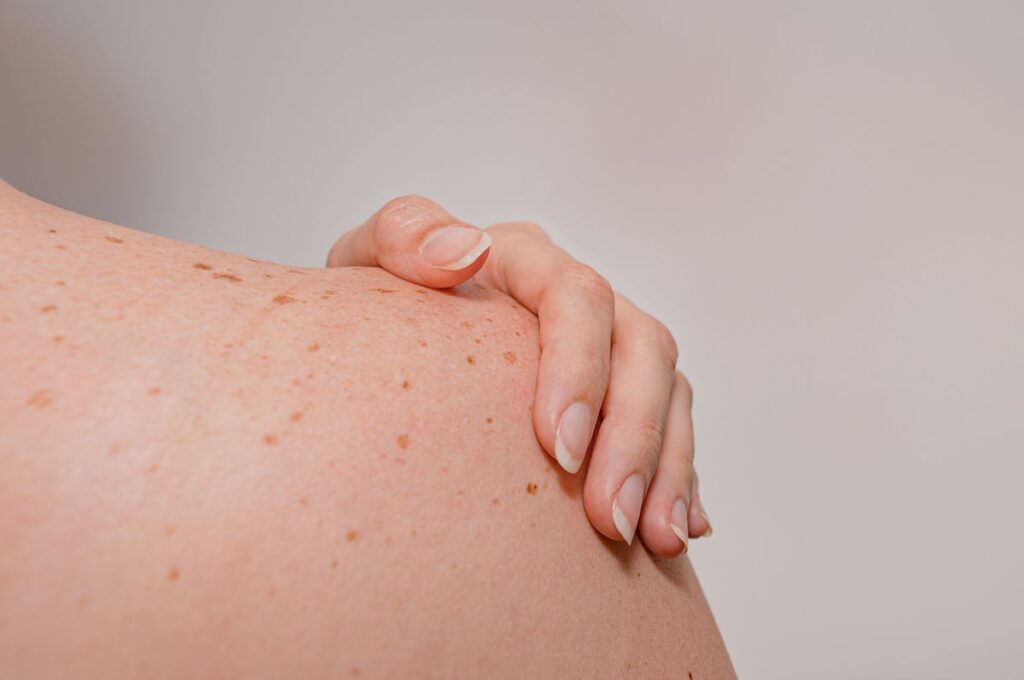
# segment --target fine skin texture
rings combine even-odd
[[[565,474],[536,442],[531,413],[538,363],[537,319],[502,294],[468,284],[448,293],[420,288],[372,268],[305,270],[259,262],[142,234],[46,206],[0,185],[0,424],[0,675],[7,677],[302,677],[734,677],[724,647],[687,558],[665,560],[598,536],[580,510],[582,479]]]

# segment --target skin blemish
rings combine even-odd
[[[491,504],[492,506],[496,506],[500,505],[500,499],[496,497],[492,499]]]
[[[234,274],[228,273],[214,273],[211,278],[225,280],[236,283],[243,281],[240,277]]]
[[[345,537],[348,542],[354,542],[359,538],[360,534],[359,530],[347,530]]]
[[[420,346],[422,347],[426,347],[429,345],[428,344],[425,340],[421,339],[419,341]]]
[[[474,365],[476,362],[475,357],[471,355],[467,355],[466,360],[468,364]]]
[[[405,459],[401,457],[396,457],[395,460],[396,464],[400,465],[404,465],[405,463]]]
[[[150,475],[154,474],[158,471],[160,467],[159,463],[151,463],[145,470],[146,474]]]
[[[66,246],[62,244],[59,244],[55,246],[56,249],[61,250],[66,250]]]
[[[478,344],[482,344],[482,341],[478,338],[474,338],[474,343],[480,345]]]
[[[401,385],[402,389],[405,390],[409,390],[411,386],[410,382],[408,380],[404,380]]]
[[[330,564],[330,565],[332,569],[336,569],[338,566],[338,561],[337,559],[333,559]]]
[[[319,350],[321,346],[317,343],[313,343],[308,346],[307,350],[310,352],[315,352]]]
[[[407,449],[410,444],[410,438],[408,434],[402,434],[397,437],[397,444],[399,448],[403,449]]]
[[[107,236],[104,237],[107,241],[112,243],[119,244],[123,243],[123,239],[107,235]]]
[[[161,392],[161,388],[159,387],[152,387],[146,392],[150,396],[156,396],[160,394]]]
[[[57,230],[52,228],[48,230],[48,233],[53,234],[57,233]]]
[[[305,507],[304,508],[308,506],[308,499],[305,497],[301,497],[298,499],[298,503],[301,507]]]
[[[177,567],[172,567],[169,571],[167,575],[168,581],[175,582],[179,580],[181,573],[180,569]]]
[[[298,302],[297,299],[285,294],[279,294],[272,299],[276,304],[283,305],[290,304]]]
[[[376,292],[383,294],[388,294],[395,293],[398,291],[394,289],[382,288],[374,288],[373,290]]]
[[[44,409],[50,406],[54,403],[53,395],[47,390],[39,390],[28,398],[26,405],[40,409]]]
[[[487,417],[486,419],[486,423],[489,424],[493,424],[493,417]]]
[[[517,355],[512,351],[507,351],[503,353],[503,357],[506,363],[509,365],[515,364],[517,360]]]
[[[304,417],[304,413],[301,411],[296,411],[291,414],[289,418],[291,422],[297,422]]]
[[[206,263],[201,262],[193,263],[193,268],[200,270],[211,270],[212,266]]]
[[[526,492],[531,495],[536,495],[538,487],[535,483],[529,482],[526,486]]]
[[[44,306],[39,309],[40,312],[44,314],[56,312],[58,308],[55,304],[50,304]]]
[[[57,335],[53,336],[52,341],[55,343],[59,343],[63,341],[64,340],[64,336],[60,335]]]
[[[55,284],[56,286],[63,287],[66,285],[65,281],[61,280],[60,281],[56,281]]]
[[[278,437],[274,434],[268,433],[263,436],[264,443],[270,446],[275,446],[278,442]]]
[[[473,328],[473,324],[467,321],[462,321],[460,325],[464,328],[469,329]]]
[[[164,533],[167,537],[173,535],[176,531],[176,526],[172,524],[168,524],[164,529]]]
[[[351,675],[354,676],[360,676],[361,674],[361,670],[357,667],[352,667],[350,670]]]

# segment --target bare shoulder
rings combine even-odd
[[[374,269],[312,270],[283,267],[180,244],[47,208],[30,206],[2,225],[10,242],[0,280],[0,360],[7,378],[0,387],[0,464],[0,666],[36,676],[57,675],[73,660],[80,676],[115,677],[127,666],[154,677],[207,674],[259,676],[357,674],[367,677],[617,677],[628,675],[711,678],[733,675],[720,638],[688,560],[663,561],[599,538],[583,515],[579,480],[562,474],[534,441],[531,412],[538,348],[536,320],[507,297],[472,286],[449,292],[422,290]]]

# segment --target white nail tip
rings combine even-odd
[[[613,520],[617,529],[626,542],[630,545],[633,539],[635,530],[631,525],[617,503],[617,500],[613,500],[612,509]]]
[[[481,231],[481,237],[478,243],[460,259],[452,263],[437,267],[448,271],[459,271],[467,267],[478,259],[492,244],[492,237],[485,232]]]
[[[572,456],[558,435],[556,435],[555,450],[556,448],[556,459],[562,468],[571,474],[575,474],[580,468],[583,461],[577,459]]]
[[[688,539],[687,533],[675,524],[669,523],[672,530],[683,543],[685,547]]]

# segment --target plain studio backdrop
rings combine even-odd
[[[716,534],[690,551],[742,678],[1022,678],[1024,388],[1024,4],[985,2],[734,3],[730,2],[198,2],[39,2],[0,0],[0,176],[28,193],[78,212],[183,240],[279,262],[319,266],[335,237],[399,193],[423,193],[477,225],[522,218],[539,222],[565,247],[670,326],[681,344],[681,367],[695,384],[698,466]]]

